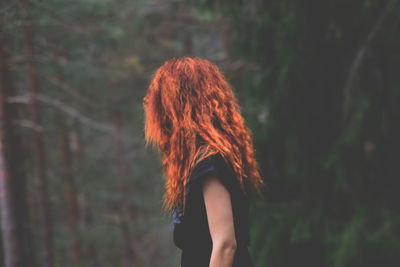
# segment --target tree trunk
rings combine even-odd
[[[45,155],[43,139],[43,132],[38,129],[41,125],[41,119],[39,106],[36,98],[39,88],[34,61],[34,52],[32,28],[32,22],[28,15],[29,5],[28,0],[23,0],[21,3],[21,10],[25,20],[22,27],[24,36],[24,47],[27,66],[28,84],[31,96],[30,109],[32,123],[35,125],[34,129],[34,156],[36,169],[37,183],[39,191],[38,195],[39,205],[39,217],[43,232],[43,239],[44,267],[53,267],[53,253],[52,232],[52,228],[50,212],[50,205],[48,197],[46,173],[45,160]]]
[[[4,259],[6,267],[31,267],[35,266],[34,254],[31,237],[29,215],[27,201],[27,194],[25,177],[19,165],[21,160],[18,156],[20,142],[19,142],[17,133],[12,126],[12,122],[16,114],[11,104],[7,103],[7,98],[12,94],[12,84],[8,62],[8,55],[6,49],[6,42],[4,34],[0,28],[0,124],[0,197],[2,236],[3,241]]]
[[[120,207],[120,224],[121,232],[123,236],[124,246],[124,252],[126,260],[127,266],[131,266],[142,267],[144,266],[144,258],[139,246],[132,237],[129,227],[129,215],[126,196],[127,192],[126,191],[127,187],[125,178],[126,178],[125,160],[123,150],[123,143],[121,135],[121,117],[119,112],[114,112],[111,116],[114,127],[114,136],[116,152],[117,178],[118,176],[121,197],[119,205]]]
[[[85,228],[85,229],[89,229],[94,226],[93,221],[93,214],[91,205],[91,201],[90,196],[89,198],[87,194],[83,195],[80,195],[79,200],[79,209],[81,212],[81,216],[83,220]],[[104,265],[103,264],[99,258],[98,251],[97,253],[96,243],[91,241],[92,242],[88,242],[87,246],[85,248],[85,254],[88,260],[89,263],[90,261],[90,266],[96,267],[100,267]]]
[[[59,115],[61,120],[60,133],[60,139],[61,155],[63,166],[63,172],[65,187],[65,193],[67,209],[68,225],[71,235],[71,257],[75,262],[79,262],[82,258],[82,251],[79,237],[78,224],[79,215],[78,208],[78,204],[74,178],[75,174],[74,169],[74,164],[78,161],[73,158],[78,154],[73,150],[77,150],[78,144],[77,145],[76,131],[73,130],[74,124],[71,128],[70,122],[71,118],[67,118],[64,114],[60,113]],[[54,82],[57,87],[61,87],[62,81],[62,76],[60,72],[56,72],[54,76]],[[60,49],[53,48],[53,61],[58,62],[61,57]]]
[[[84,145],[81,138],[80,139],[79,130],[76,120],[74,120],[71,125],[68,137],[69,142],[71,165],[74,166],[75,171],[78,171],[83,168],[84,160]],[[85,229],[89,229],[93,227],[94,223],[93,214],[91,204],[91,199],[88,195],[81,192],[78,194],[76,193],[74,194],[79,196],[76,198],[77,212],[80,218],[83,222]],[[91,241],[84,247],[80,243],[79,245],[81,256],[81,258],[85,258],[87,262],[88,266],[99,267],[103,266],[103,264],[99,258],[95,242]]]
[[[78,211],[76,191],[75,186],[75,182],[72,169],[72,162],[70,145],[71,144],[67,130],[66,128],[61,134],[61,151],[62,155],[65,179],[65,185],[68,216],[68,225],[71,232],[71,245],[72,259],[75,261],[80,261],[82,255],[81,246],[79,240],[79,236],[77,227],[78,221]]]

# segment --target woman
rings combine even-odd
[[[181,260],[181,267],[249,267],[253,266],[248,249],[249,242],[248,217],[250,192],[260,193],[261,180],[254,154],[250,131],[245,125],[232,89],[216,66],[204,59],[184,57],[168,60],[156,71],[143,101],[145,113],[145,134],[146,144],[152,143],[162,157],[162,167],[166,180],[164,202],[163,206],[165,210],[172,213],[174,220],[174,244],[182,249]]]

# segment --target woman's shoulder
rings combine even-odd
[[[206,157],[201,160],[194,166],[192,171],[189,177],[188,183],[189,187],[195,186],[200,183],[206,175],[212,174],[221,181],[224,186],[230,191],[233,190],[237,182],[237,180],[233,171],[230,163],[225,160],[220,153],[216,153]]]
[[[191,171],[189,176],[190,182],[193,182],[198,179],[202,178],[205,174],[212,173],[218,174],[221,170],[222,165],[221,164],[221,157],[220,153],[215,153],[217,154],[212,154],[207,156],[196,163],[193,167]]]

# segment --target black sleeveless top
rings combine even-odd
[[[205,158],[198,163],[194,167],[187,183],[185,210],[183,216],[182,209],[176,208],[173,212],[173,222],[174,226],[173,237],[174,244],[182,250],[181,259],[181,267],[208,267],[210,260],[212,249],[212,242],[207,219],[207,215],[202,190],[201,182],[205,174],[213,173],[230,192],[237,247],[232,267],[252,267],[253,265],[248,249],[250,241],[248,225],[249,207],[249,201],[247,195],[243,193],[233,171],[231,163],[227,164],[219,153]],[[245,182],[245,187],[247,191],[247,185]]]

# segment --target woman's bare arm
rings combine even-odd
[[[209,227],[213,245],[209,267],[231,267],[232,265],[237,246],[235,236],[231,200],[229,192],[219,180],[219,179],[212,174],[211,174],[204,177],[203,184],[203,193],[206,209]]]

